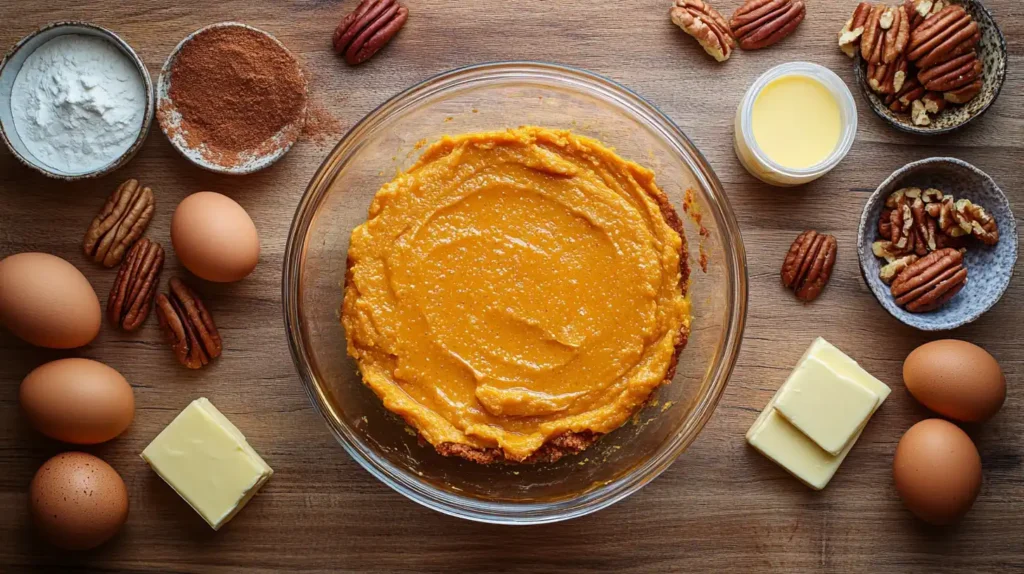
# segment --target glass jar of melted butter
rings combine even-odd
[[[857,126],[857,112],[852,93],[838,76],[820,65],[804,62],[794,62],[778,66],[763,74],[749,89],[738,107],[735,119],[735,151],[740,161],[751,174],[769,184],[777,186],[796,186],[815,180],[834,168],[846,156],[855,138]]]

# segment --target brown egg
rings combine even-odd
[[[258,263],[260,251],[259,238],[252,220],[241,206],[233,200],[223,195],[211,192],[198,192],[185,198],[176,209],[171,221],[171,240],[178,258],[186,268],[200,278],[216,282],[232,282],[242,279],[251,273]]]
[[[69,262],[50,254],[29,252],[12,255],[0,261],[0,323],[20,338],[34,345],[62,349],[80,347],[92,341],[99,332],[101,317],[99,301],[93,288],[83,274]]]
[[[996,360],[985,350],[968,342],[957,340],[939,340],[920,346],[909,355],[904,363],[903,374],[907,389],[918,401],[931,410],[946,417],[966,422],[980,422],[992,417],[1001,407],[1006,397],[1006,385],[1005,378]]]
[[[893,475],[896,488],[908,509],[924,521],[937,525],[949,524],[956,521],[969,511],[979,493],[982,482],[982,470],[980,456],[974,444],[966,433],[950,422],[940,419],[930,419],[919,422],[909,429],[900,440],[894,457]]]
[[[94,444],[104,442],[121,434],[131,424],[134,414],[134,399],[132,387],[118,371],[100,362],[81,358],[67,358],[44,364],[30,372],[20,386],[20,403],[24,413],[34,428],[53,439],[76,444]]]
[[[110,465],[95,456],[79,452],[66,452],[55,456],[43,464],[34,476],[30,486],[30,511],[37,529],[44,539],[56,546],[70,550],[84,550],[96,547],[113,537],[126,521],[129,509],[128,493],[122,478]]]

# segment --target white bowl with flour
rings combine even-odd
[[[142,146],[154,118],[154,102],[151,79],[144,64],[131,47],[113,32],[85,22],[60,22],[43,27],[19,42],[0,63],[0,137],[19,161],[48,176],[66,180],[76,180],[105,175],[127,163]]]

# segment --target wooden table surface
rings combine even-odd
[[[410,21],[391,45],[362,67],[349,68],[329,49],[333,26],[357,1],[88,1],[36,2],[0,0],[0,46],[9,46],[39,25],[56,20],[83,19],[114,29],[136,49],[155,77],[165,57],[184,35],[211,22],[236,19],[270,31],[301,57],[312,79],[313,96],[347,128],[394,93],[443,70],[479,62],[510,59],[551,61],[586,68],[623,83],[656,104],[685,130],[717,170],[741,225],[749,257],[750,303],[742,351],[723,400],[703,433],[669,470],[640,492],[604,511],[566,523],[518,528],[481,525],[450,518],[418,506],[375,480],[343,452],[307,400],[292,365],[281,317],[280,277],[284,244],[294,207],[330,145],[302,141],[282,162],[262,173],[241,178],[212,176],[181,159],[155,127],[141,153],[125,168],[100,180],[66,185],[37,175],[0,150],[0,257],[27,250],[60,254],[83,270],[104,302],[115,274],[88,263],[81,253],[81,235],[104,199],[124,178],[138,177],[157,191],[159,206],[148,235],[167,245],[171,208],[189,193],[206,189],[227,193],[246,207],[259,229],[263,256],[252,276],[235,285],[201,285],[227,343],[222,359],[200,373],[176,366],[152,317],[137,334],[123,336],[106,327],[91,345],[71,353],[36,349],[0,331],[0,571],[72,570],[213,572],[303,570],[587,571],[1024,572],[1024,282],[1018,277],[998,305],[980,320],[949,335],[981,344],[999,360],[1009,382],[1008,400],[994,420],[968,429],[983,456],[984,486],[972,512],[955,528],[922,527],[900,504],[891,479],[892,454],[903,431],[929,414],[906,393],[901,381],[901,361],[912,348],[934,337],[901,325],[877,304],[861,278],[855,253],[857,221],[868,194],[893,170],[912,160],[947,154],[971,162],[990,174],[1024,214],[1024,4],[1013,0],[987,0],[1010,45],[1009,74],[1001,96],[987,116],[955,135],[930,140],[898,134],[872,115],[858,94],[861,127],[850,155],[835,171],[812,185],[789,191],[768,188],[745,173],[732,152],[732,115],[742,94],[757,75],[779,62],[803,59],[825,64],[853,85],[851,65],[835,46],[835,34],[853,9],[853,0],[808,0],[808,18],[793,37],[764,52],[736,53],[731,61],[718,65],[668,19],[665,0],[598,2],[409,0]],[[137,406],[135,422],[121,438],[87,450],[104,458],[122,474],[130,491],[131,515],[117,538],[93,552],[66,555],[38,542],[30,527],[25,490],[42,461],[66,448],[33,432],[18,412],[17,384],[37,364],[67,355],[107,361],[133,382]],[[812,492],[748,447],[742,436],[814,336],[820,335],[847,351],[895,390],[825,492]],[[190,399],[207,395],[238,425],[277,473],[261,493],[221,532],[213,532],[137,456]],[[778,283],[780,260],[794,237],[808,227],[837,236],[841,250],[831,285],[817,303],[802,307]],[[164,278],[182,270],[170,252]],[[721,11],[731,13],[741,0],[719,0]]]

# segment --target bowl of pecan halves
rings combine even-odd
[[[858,235],[858,254],[865,281],[880,303],[895,317],[906,324],[927,331],[949,330],[974,321],[996,304],[1009,285],[1017,257],[1018,240],[1015,221],[1006,196],[988,175],[971,165],[955,158],[930,158],[909,164],[893,173],[870,197],[862,214]]]
[[[874,112],[899,130],[917,134],[934,135],[952,131],[983,115],[998,96],[1005,78],[1007,62],[1006,42],[990,13],[979,0],[905,0],[892,4],[877,2],[860,2],[839,35],[839,48],[855,60],[855,73],[865,98]]]

